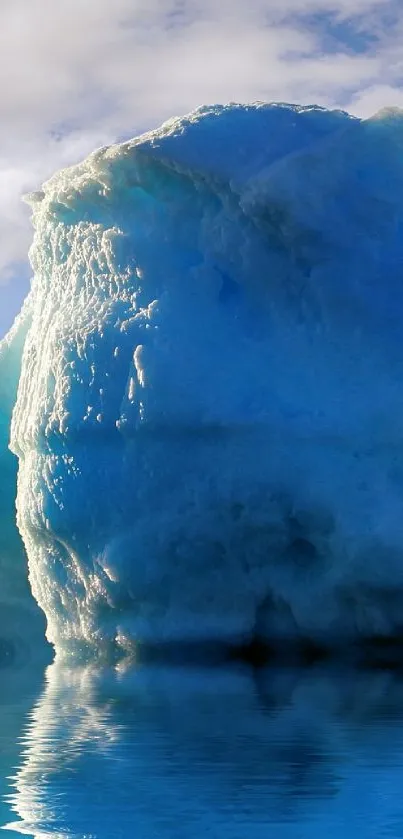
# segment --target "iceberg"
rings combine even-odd
[[[39,610],[33,599],[29,588],[25,554],[15,520],[15,501],[17,478],[17,461],[8,449],[8,444],[12,411],[15,400],[20,372],[22,351],[30,322],[31,303],[29,297],[25,302],[22,310],[13,327],[0,344],[0,523],[0,670],[7,668],[9,683],[11,670],[13,679],[20,677],[28,664],[33,660],[44,663],[50,659],[50,648],[46,649],[44,641],[45,624],[43,615]],[[7,692],[7,685],[2,683],[2,693],[4,697]]]
[[[306,641],[328,645],[401,635],[403,628],[403,357],[401,336],[403,299],[403,112],[390,108],[367,120],[313,106],[256,103],[202,107],[134,140],[95,151],[83,162],[57,174],[29,198],[35,231],[30,256],[34,272],[16,403],[11,424],[11,448],[19,459],[17,508],[19,528],[27,551],[32,590],[47,619],[47,637],[59,651],[118,656],[135,652],[138,645],[217,640],[226,643]]]

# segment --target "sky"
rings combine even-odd
[[[32,235],[28,207],[22,203],[21,195],[38,187],[57,169],[78,161],[96,147],[128,138],[158,125],[169,117],[183,114],[204,103],[263,100],[282,101],[339,107],[365,118],[387,105],[403,106],[403,4],[398,0],[181,0],[0,0],[0,337],[8,329],[29,287],[30,269],[27,255]]]

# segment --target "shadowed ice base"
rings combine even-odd
[[[126,671],[85,668],[70,669],[58,661],[48,668],[43,694],[27,718],[20,755],[11,784],[12,829],[42,839],[61,836],[65,839],[121,839],[135,835],[139,839],[195,839],[207,836],[211,839],[317,839],[401,837],[403,833],[403,682],[396,673],[319,667],[297,668],[184,667],[140,666]]]

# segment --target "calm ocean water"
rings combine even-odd
[[[42,674],[2,666],[0,739],[2,804],[0,809],[1,823],[10,825],[1,836],[15,837],[20,833],[45,839],[108,839],[132,837],[139,839],[268,839],[331,839],[403,837],[403,679],[391,673],[315,667],[304,669],[274,669],[138,666],[125,671],[90,668],[69,668],[55,662]]]

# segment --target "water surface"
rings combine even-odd
[[[403,837],[403,682],[396,674],[324,667],[271,669],[144,666],[125,670],[67,667],[55,661],[47,670],[41,695],[28,711],[11,696],[2,710],[1,735],[3,765],[14,763],[13,777],[10,781],[7,818],[10,837],[22,833],[42,839],[115,839],[135,836],[139,839],[216,839],[316,839]],[[15,734],[19,724],[22,734],[17,755]]]

